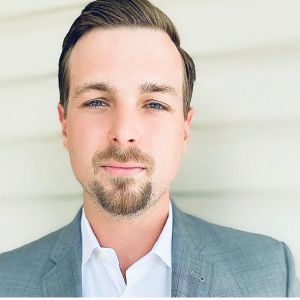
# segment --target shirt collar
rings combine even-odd
[[[153,253],[160,257],[171,270],[171,261],[172,241],[172,237],[173,217],[171,201],[169,201],[169,214],[167,220],[161,233],[158,239],[149,254]],[[98,241],[95,236],[87,219],[85,213],[84,208],[82,208],[81,226],[82,240],[82,267],[88,261],[92,253],[96,249],[101,249]]]
[[[171,201],[169,201],[169,214],[167,220],[163,229],[158,239],[152,249],[149,253],[154,253],[159,256],[170,269],[171,269],[171,261],[172,241],[172,233],[173,217]]]
[[[88,261],[93,251],[98,248],[100,251],[100,246],[97,239],[96,238],[86,217],[85,212],[83,207],[82,209],[81,225],[82,241],[82,267]]]

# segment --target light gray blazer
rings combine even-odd
[[[252,234],[208,223],[202,220],[183,213],[172,204],[174,218],[172,244],[172,297],[275,297],[300,296],[300,286],[295,274],[293,259],[287,246],[283,243],[266,236]],[[0,255],[0,297],[82,297],[82,277],[81,273],[82,255],[81,232],[80,224],[81,214],[81,209],[73,222],[67,226],[39,240],[12,251]]]

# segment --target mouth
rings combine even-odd
[[[134,166],[130,167],[116,166],[106,165],[108,166],[102,166],[102,168],[112,176],[125,177],[130,177],[135,176],[143,172],[146,168]]]

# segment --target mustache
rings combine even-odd
[[[136,163],[141,164],[145,167],[147,172],[149,176],[153,174],[155,166],[154,159],[145,153],[135,147],[131,147],[124,150],[122,150],[114,146],[110,146],[105,150],[100,152],[96,152],[93,156],[92,161],[92,165],[94,169],[94,175],[96,175],[101,167],[103,165],[108,162],[112,161],[122,162],[120,163],[132,162]]]

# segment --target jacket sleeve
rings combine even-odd
[[[290,250],[287,245],[284,242],[283,245],[285,253],[286,264],[287,270],[287,283],[286,296],[289,297],[300,297],[300,284],[298,278],[296,277],[294,261],[293,257]]]

